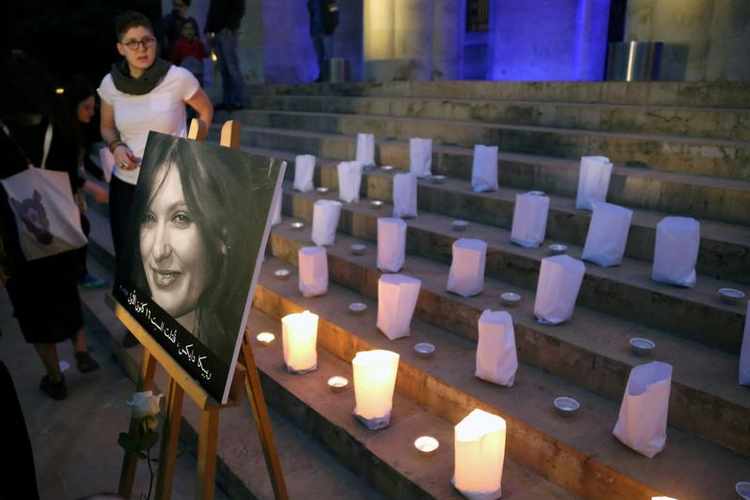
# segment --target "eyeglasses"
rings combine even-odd
[[[146,37],[141,40],[129,40],[121,43],[129,49],[133,51],[137,50],[141,45],[145,50],[152,47],[156,44],[156,39],[152,37]]]

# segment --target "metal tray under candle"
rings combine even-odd
[[[554,399],[553,404],[559,415],[566,416],[566,417],[574,415],[579,411],[581,405],[576,399],[571,397],[566,396],[562,396]]]
[[[424,358],[428,358],[433,356],[436,350],[435,345],[427,342],[421,342],[414,345],[414,350],[417,356]]]

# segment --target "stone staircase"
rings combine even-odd
[[[453,425],[476,407],[498,414],[508,421],[507,452],[503,478],[503,499],[647,499],[660,494],[681,499],[735,499],[734,483],[750,479],[750,389],[737,386],[737,364],[746,306],[721,304],[715,290],[726,285],[750,293],[750,87],[726,83],[578,83],[398,82],[250,88],[249,109],[230,115],[242,123],[242,147],[254,153],[286,159],[290,163],[283,201],[284,221],[272,230],[269,251],[256,292],[249,330],[275,332],[279,341],[255,351],[269,405],[323,447],[372,492],[344,473],[342,489],[323,481],[326,498],[461,498],[450,482],[453,471]],[[546,249],[523,249],[508,242],[515,194],[537,188],[551,196],[546,242],[566,242],[571,256],[580,257],[591,213],[575,210],[579,155],[605,154],[616,162],[607,200],[635,210],[623,265],[605,270],[589,263],[572,321],[556,327],[539,325],[532,315],[538,269]],[[406,274],[422,279],[422,287],[409,338],[390,341],[374,327],[377,308],[376,218],[391,215],[392,173],[408,169],[408,138],[433,137],[433,172],[449,176],[445,184],[418,183],[419,217],[408,220]],[[296,271],[287,282],[273,278],[273,270],[296,267],[297,249],[309,245],[313,203],[320,198],[336,199],[338,161],[354,159],[357,131],[376,134],[376,162],[395,166],[394,171],[370,170],[363,177],[361,202],[344,205],[335,245],[327,248],[331,283],[327,295],[306,300],[298,291]],[[630,369],[648,360],[631,355],[628,339],[637,336],[649,337],[658,344],[654,358],[674,365],[667,446],[656,458],[648,459],[623,446],[611,434]],[[354,392],[331,393],[324,382],[335,373],[351,378],[351,360],[357,351],[374,348],[393,350],[401,355],[392,423],[386,430],[368,431],[352,417]],[[507,290],[521,293],[523,302],[512,310],[520,365],[513,388],[501,388],[473,377],[478,317],[484,309],[503,309],[498,296]],[[697,286],[688,291],[650,281],[656,223],[667,214],[689,215],[702,220]],[[279,318],[308,308],[319,315],[319,370],[303,376],[289,375],[283,368]],[[485,289],[478,297],[462,298],[445,291],[453,241],[461,237],[476,237],[488,242]],[[473,144],[499,145],[499,192],[473,194],[469,185]],[[317,155],[315,184],[330,188],[329,193],[299,193],[290,189],[295,154]],[[265,498],[234,455],[222,458],[223,468],[252,494]],[[574,418],[563,419],[552,410],[553,397],[570,394],[583,404]],[[438,438],[442,447],[434,457],[419,457],[411,443],[425,432]],[[433,359],[416,358],[412,346],[422,340],[438,346]],[[346,307],[355,300],[370,306],[362,317],[349,314]],[[231,448],[232,434],[254,432],[234,425],[220,433]],[[450,229],[454,217],[471,221],[464,234]],[[313,485],[307,492],[298,480],[294,497],[317,496]],[[366,243],[365,256],[351,255],[350,245]],[[291,229],[293,219],[308,222],[302,231]],[[282,443],[291,443],[286,424],[281,424]],[[336,476],[327,462],[320,466],[326,478]],[[371,199],[386,201],[381,209],[371,208]],[[284,470],[290,478],[297,473],[293,464]],[[281,460],[295,464],[287,450]]]
[[[249,109],[231,115],[242,123],[242,145],[251,152],[288,159],[292,168],[295,154],[317,155],[316,185],[330,188],[329,193],[298,193],[285,185],[282,224],[272,230],[271,251],[256,291],[255,310],[270,322],[249,327],[280,332],[279,318],[307,308],[322,316],[319,333],[320,371],[300,377],[284,373],[280,345],[258,351],[272,405],[329,447],[340,460],[388,496],[447,498],[458,496],[450,485],[453,455],[451,426],[477,407],[508,419],[508,460],[504,477],[504,498],[561,498],[646,499],[659,493],[681,499],[735,499],[734,483],[750,476],[750,390],[737,386],[737,364],[746,307],[721,304],[715,290],[726,285],[750,292],[750,88],[732,84],[495,84],[483,82],[396,83],[253,87]],[[533,317],[534,290],[544,249],[523,249],[508,242],[515,193],[541,188],[552,196],[547,240],[567,243],[570,255],[580,257],[591,214],[574,209],[579,155],[606,154],[616,162],[608,200],[635,210],[624,264],[607,270],[588,263],[573,321],[556,327],[539,325]],[[406,273],[422,279],[422,287],[410,338],[390,341],[374,328],[377,308],[376,218],[391,215],[392,173],[408,169],[408,138],[433,137],[433,172],[449,176],[445,185],[419,181],[419,217],[408,220]],[[305,300],[298,291],[296,272],[286,283],[273,278],[274,269],[296,266],[297,249],[309,245],[313,202],[337,196],[336,163],[354,158],[357,131],[376,134],[376,163],[394,165],[394,171],[368,170],[363,177],[361,202],[344,205],[335,245],[328,248],[331,284],[327,296]],[[629,353],[628,338],[644,335],[658,343],[655,358],[674,365],[667,448],[653,459],[644,458],[619,443],[611,434],[630,369],[645,361]],[[330,373],[351,376],[351,359],[358,350],[386,348],[401,353],[393,425],[382,432],[367,431],[352,419],[353,393],[330,394],[324,384]],[[513,314],[520,365],[514,388],[500,388],[473,377],[478,317],[485,308],[500,309],[499,296],[502,291],[518,291],[524,299]],[[683,290],[650,281],[656,223],[667,214],[689,215],[702,220],[698,286]],[[478,297],[462,298],[445,291],[452,243],[460,237],[476,237],[488,242],[485,290]],[[469,184],[473,144],[499,145],[500,192],[472,193]],[[410,448],[415,436],[429,431],[442,441],[439,455],[425,461]],[[560,419],[552,410],[553,397],[570,394],[583,403],[583,412],[572,419]],[[415,357],[411,347],[418,341],[431,341],[439,350],[431,361]],[[356,300],[370,305],[363,317],[349,315],[346,306]],[[454,217],[472,222],[464,234],[450,229]],[[351,243],[366,243],[365,256],[351,255]],[[292,219],[308,222],[301,232],[289,227]],[[380,210],[369,205],[372,198],[386,201]]]

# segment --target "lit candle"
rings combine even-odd
[[[344,390],[348,385],[348,379],[344,377],[340,376],[334,376],[329,378],[327,382],[329,389],[333,392],[340,392]]]
[[[437,439],[431,436],[420,436],[415,440],[414,445],[417,450],[422,454],[429,455],[435,453],[439,447],[439,443]]]
[[[489,498],[499,498],[501,494],[501,484],[504,459],[506,436],[506,421],[500,417],[481,410],[475,409],[455,426],[455,448],[454,485],[465,496],[469,497],[480,494]]]
[[[355,394],[355,407],[354,414],[369,428],[373,430],[384,428],[389,425],[399,359],[399,353],[383,350],[357,352],[352,362]]]
[[[293,373],[305,373],[317,369],[317,355],[316,344],[317,338],[318,316],[308,311],[287,315],[282,318],[282,337],[284,361],[288,370]]]
[[[261,346],[267,346],[271,344],[275,339],[275,335],[273,333],[267,332],[260,332],[256,337],[256,339]]]

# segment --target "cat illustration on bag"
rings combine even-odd
[[[53,235],[49,232],[50,225],[44,205],[42,203],[42,195],[35,189],[32,196],[20,202],[11,197],[10,200],[14,210],[23,223],[27,231],[32,234],[38,243],[42,245],[50,245],[53,240]]]

